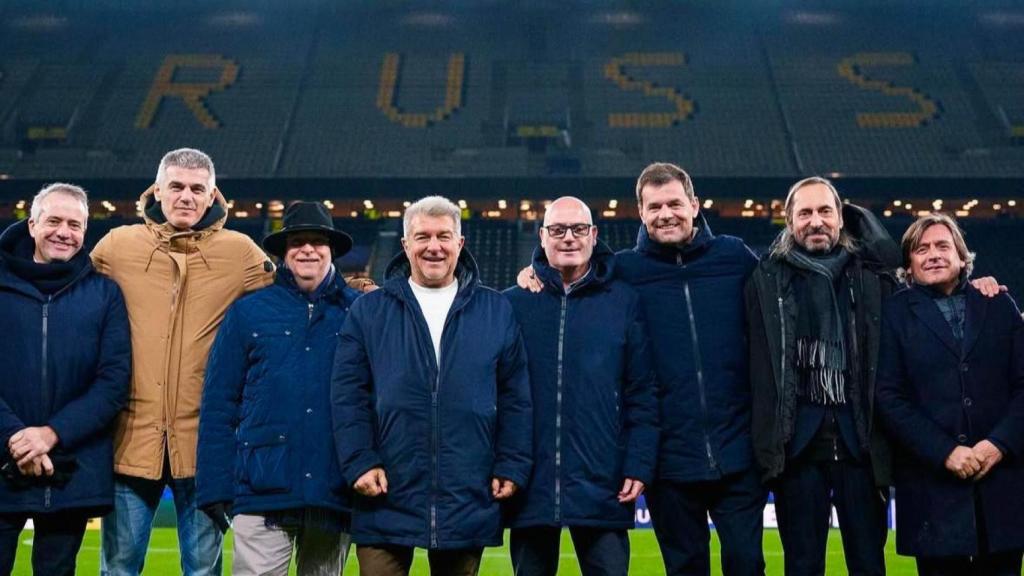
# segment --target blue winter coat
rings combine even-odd
[[[744,302],[744,283],[757,264],[757,258],[740,239],[729,236],[714,236],[702,216],[694,224],[700,227],[696,237],[682,249],[653,242],[641,224],[636,248],[617,253],[616,274],[638,291],[646,319],[659,387],[661,436],[657,478],[675,481],[703,481],[746,470],[753,462],[751,439],[751,395],[749,382]]]
[[[73,280],[63,288],[49,296],[12,272],[7,260],[15,243],[29,239],[26,220],[10,226],[0,238],[0,321],[4,337],[0,339],[0,362],[4,363],[0,383],[0,449],[6,451],[10,437],[24,427],[49,425],[60,439],[55,449],[72,454],[78,467],[64,488],[38,486],[17,490],[0,478],[0,513],[16,512],[48,513],[71,508],[90,508],[97,512],[113,505],[113,456],[111,423],[127,401],[131,361],[129,323],[121,289],[112,281],[96,273],[84,251],[70,261],[78,267]]]
[[[609,528],[632,528],[634,524],[634,503],[620,504],[616,498],[625,478],[635,478],[649,485],[653,479],[658,439],[655,380],[638,295],[624,281],[613,279],[614,254],[601,242],[592,256],[590,272],[566,295],[559,272],[550,267],[542,249],[535,250],[533,266],[544,283],[544,290],[536,294],[516,286],[506,291],[522,328],[528,356],[534,415],[534,468],[526,489],[517,493],[508,507],[507,523],[512,527],[538,526],[593,526]]]
[[[1024,549],[1024,323],[1013,300],[1005,293],[989,299],[967,284],[964,338],[959,343],[935,302],[919,286],[898,292],[884,302],[877,383],[876,404],[896,449],[894,471],[897,505],[897,549],[900,554],[919,556],[978,556],[978,523],[983,519],[988,539],[988,553]],[[987,438],[1004,452],[1004,458],[982,480],[960,480],[945,468],[945,460],[958,445],[971,447]],[[976,505],[983,510],[981,517],[976,516]]]
[[[502,295],[479,284],[476,263],[464,248],[455,272],[460,286],[444,326],[438,367],[429,330],[408,281],[410,263],[402,253],[389,265],[385,286],[357,300],[346,320],[339,342],[332,382],[334,433],[343,476],[350,486],[367,471],[382,466],[388,478],[388,493],[374,498],[353,495],[352,535],[355,542],[366,545],[387,544],[445,549],[501,545],[502,539],[499,504],[491,497],[491,477],[507,478],[522,488],[528,479],[531,465],[532,415],[526,356],[519,327],[509,303]]]
[[[339,333],[348,309],[359,293],[349,288],[337,272],[312,302],[299,290],[290,271],[281,267],[272,285],[240,298],[229,308],[210,354],[206,372],[200,416],[196,482],[198,505],[233,501],[233,513],[257,513],[294,508],[317,507],[341,511],[349,511],[349,489],[342,480],[334,446],[329,408],[330,380]]]

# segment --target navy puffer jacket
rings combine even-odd
[[[534,414],[534,470],[526,489],[516,495],[508,508],[508,524],[512,527],[538,526],[588,526],[631,529],[634,525],[634,503],[620,504],[616,499],[626,477],[649,484],[653,479],[658,443],[657,415],[658,410],[653,369],[638,294],[623,281],[614,279],[614,254],[599,241],[591,260],[591,270],[565,295],[560,273],[549,266],[542,248],[535,251],[533,266],[545,287],[537,295],[517,286],[506,291],[521,325],[528,354]]]
[[[639,292],[647,323],[659,387],[661,437],[657,478],[680,482],[712,480],[748,469],[753,463],[751,440],[751,394],[749,381],[744,301],[744,283],[757,264],[757,258],[739,238],[713,235],[701,213],[695,223],[699,228],[696,237],[683,248],[658,244],[650,240],[645,227],[641,224],[636,248],[617,253],[616,274]]]
[[[334,433],[343,475],[349,486],[372,468],[383,467],[388,479],[388,494],[372,498],[353,495],[352,535],[355,542],[366,545],[387,544],[442,549],[501,545],[502,539],[499,504],[491,497],[491,477],[507,478],[522,488],[528,479],[531,465],[532,416],[526,356],[519,327],[507,298],[479,284],[476,263],[464,248],[455,271],[460,286],[444,326],[439,367],[426,323],[409,283],[409,263],[403,253],[392,260],[384,287],[359,299],[352,307],[339,340],[332,385]]]
[[[10,437],[24,427],[51,426],[60,440],[54,449],[69,453],[78,464],[66,486],[38,486],[16,489],[0,478],[0,513],[49,513],[72,508],[89,508],[97,514],[113,504],[113,459],[111,423],[127,401],[131,361],[129,325],[123,297],[117,284],[95,272],[87,254],[81,251],[69,262],[75,270],[69,283],[51,295],[42,294],[33,284],[12,272],[15,245],[26,242],[32,244],[26,220],[10,226],[0,238],[0,323],[5,337],[0,338],[0,362],[4,363],[0,381],[0,449],[6,451]]]
[[[317,507],[340,511],[349,510],[348,488],[342,480],[333,441],[329,406],[331,374],[339,333],[350,305],[360,293],[347,287],[340,274],[336,274],[311,302],[298,288],[290,271],[281,267],[272,285],[240,298],[229,308],[211,351],[206,371],[200,418],[196,481],[198,505],[233,501],[233,513],[257,513],[301,507]]]

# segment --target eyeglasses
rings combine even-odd
[[[580,223],[567,225],[559,224],[554,224],[543,227],[547,232],[550,237],[557,238],[561,238],[565,237],[566,233],[571,230],[573,237],[577,238],[587,236],[593,226],[592,224]]]

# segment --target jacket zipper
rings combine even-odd
[[[314,310],[314,303],[312,302],[308,302],[308,323],[311,324]]]
[[[689,286],[689,284],[684,281],[684,293],[689,319],[691,336],[693,348],[694,363],[696,371],[696,376],[702,413],[702,426],[705,445],[709,466],[712,470],[718,467],[714,457],[707,429],[707,404],[703,377],[699,343]]]
[[[438,360],[438,371],[434,380],[434,384],[431,394],[431,400],[433,416],[433,423],[431,433],[431,480],[432,488],[431,493],[430,516],[430,538],[431,548],[438,548],[437,529],[437,518],[436,503],[438,484],[439,418],[439,404],[438,397],[440,370],[440,361]]]
[[[49,295],[46,302],[42,306],[42,335],[41,390],[44,410],[49,412],[52,399],[48,382],[48,325],[49,307],[52,301],[52,295]],[[48,485],[44,490],[44,508],[50,508],[51,504],[51,489]]]
[[[786,328],[784,304],[784,299],[780,290],[780,294],[777,299],[780,324],[780,339],[781,347],[780,370],[780,381],[777,387],[778,391],[777,395],[776,412],[776,416],[775,421],[778,426],[782,427],[782,409],[784,396],[782,390],[784,390],[786,383],[786,370],[787,362],[786,345],[787,341],[786,336]]]
[[[561,307],[558,340],[556,395],[555,440],[555,477],[554,491],[555,509],[554,518],[555,522],[560,522],[561,512],[560,476],[561,460],[561,439],[563,368],[564,339],[567,303],[567,295],[563,295],[561,299]]]

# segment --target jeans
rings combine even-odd
[[[114,510],[103,518],[100,567],[101,576],[138,576],[142,571],[152,529],[152,524],[165,484],[169,485],[174,497],[182,572],[183,576],[220,576],[222,572],[222,535],[210,518],[196,507],[195,478],[150,480],[117,475],[115,479]]]
[[[12,571],[20,537],[24,524],[28,518],[33,518],[34,528],[32,551],[32,572],[39,575],[56,576],[74,576],[76,567],[76,559],[82,542],[89,514],[73,509],[46,514],[24,513],[0,514],[0,575],[9,576]]]

